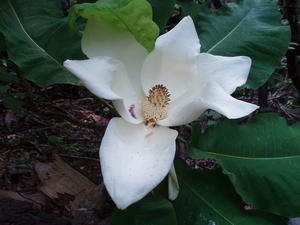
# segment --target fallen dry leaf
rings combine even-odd
[[[23,197],[18,193],[13,191],[0,190],[0,198],[4,198],[9,199],[21,201],[31,202],[31,201]]]
[[[35,206],[39,207],[43,205],[46,205],[47,197],[45,196],[41,193],[24,193],[4,190],[0,190],[0,199],[2,198],[9,199],[13,200],[26,202],[33,203]]]
[[[83,207],[87,207],[86,200],[96,188],[97,186],[84,176],[64,162],[60,157],[56,155],[54,161],[49,163],[37,162],[35,165],[35,169],[41,182],[40,191],[52,199],[58,204],[63,206],[69,211],[74,214],[76,210]],[[94,201],[98,201],[95,198]]]
[[[104,124],[108,124],[108,120],[102,116],[98,115],[96,115],[93,111],[87,110],[77,110],[78,114],[77,118],[81,120],[86,120],[97,123]]]

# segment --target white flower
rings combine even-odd
[[[111,100],[122,118],[113,118],[107,128],[100,147],[100,155],[101,167],[105,185],[110,195],[118,208],[123,209],[142,198],[161,182],[172,168],[169,180],[176,180],[175,172],[172,166],[176,148],[175,143],[177,131],[167,127],[190,123],[198,117],[207,109],[212,109],[230,118],[239,118],[247,115],[257,109],[255,105],[238,100],[230,96],[236,88],[246,83],[251,64],[251,59],[245,56],[231,57],[216,56],[200,52],[200,43],[191,17],[185,17],[172,30],[157,38],[154,49],[150,54],[138,43],[130,33],[114,27],[94,18],[90,18],[87,24],[82,41],[82,49],[89,59],[85,60],[68,60],[64,62],[64,66],[80,79],[87,88],[98,97]],[[169,185],[170,190],[176,187]],[[170,197],[176,198],[176,194]]]

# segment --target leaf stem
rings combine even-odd
[[[114,106],[107,101],[101,98],[97,98],[97,101],[106,106],[110,111],[110,112],[116,116],[120,116],[119,114],[114,107]]]
[[[183,138],[178,136],[177,139],[178,141],[184,143],[186,145],[188,145],[188,141]]]

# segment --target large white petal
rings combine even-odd
[[[235,119],[243,117],[248,115],[260,107],[257,107],[259,106],[249,103],[236,99],[231,96],[218,84],[214,82],[209,82],[206,86],[202,91],[202,95],[201,95],[203,103],[208,107],[206,108],[212,109],[216,111],[230,119]]]
[[[137,123],[141,121],[141,110],[138,108],[145,97],[142,89],[140,80],[141,68],[148,53],[144,47],[136,41],[132,34],[127,31],[120,29],[112,24],[107,23],[95,17],[91,17],[88,21],[82,39],[82,51],[90,58],[101,56],[107,56],[120,61],[124,66],[126,73],[119,77],[119,80],[115,84],[114,90],[122,97],[122,100],[114,101],[114,105],[122,117],[128,121],[133,123]],[[134,112],[131,110],[134,109]]]
[[[110,122],[103,138],[100,149],[100,162],[105,185],[110,195],[118,208],[123,209],[142,198],[161,182],[168,173],[172,165],[175,154],[175,140],[177,136],[177,131],[164,127],[156,127],[151,131],[143,124],[133,125],[120,118],[113,118]]]
[[[201,86],[198,86],[198,89],[195,88],[186,93],[186,94],[175,101],[170,103],[168,110],[168,117],[165,119],[158,122],[158,124],[165,126],[177,126],[189,123],[193,121],[199,117],[202,113],[208,109],[214,110],[231,119],[234,119],[246,116],[256,110],[259,106],[242,101],[236,99],[231,96],[218,83],[214,82],[209,82]]]
[[[84,60],[67,60],[64,62],[64,66],[77,77],[79,78],[88,89],[98,97],[107,99],[112,100],[121,98],[117,93],[113,91],[113,84],[116,77],[121,76],[118,74],[123,73],[120,66],[116,61],[110,58],[106,57],[97,57],[92,59]]]
[[[159,125],[166,126],[178,126],[190,123],[191,122],[198,118],[206,109],[207,111],[207,106],[201,101],[200,94],[201,94],[198,89],[199,87],[195,88],[193,88],[182,96],[169,104],[168,109],[168,117],[165,119],[158,122]]]
[[[146,49],[140,44],[136,40],[132,34],[113,25],[114,24],[109,24],[101,20],[94,17],[90,17],[87,23],[85,30],[83,34],[82,43],[82,51],[90,58],[101,56],[107,56],[116,59],[120,60],[125,66],[129,75],[129,77],[132,83],[139,88],[141,88],[140,79],[140,73],[141,67],[148,53]]]
[[[198,69],[200,77],[202,83],[204,83],[212,81],[218,83],[226,92],[230,94],[234,92],[237,87],[241,86],[246,83],[250,69],[251,65],[251,59],[246,56],[226,57],[220,56],[216,56],[209,54],[205,53],[201,53],[198,57]]]
[[[141,110],[139,107],[144,99],[144,95],[140,87],[140,89],[135,88],[133,83],[131,82],[125,67],[123,63],[118,60],[107,57],[103,57],[100,56],[85,60],[67,60],[64,62],[64,66],[82,81],[85,86],[93,93],[100,98],[104,98],[110,100],[114,100],[113,102],[119,106],[116,108],[122,117],[128,121],[132,123],[140,123],[142,120]]]
[[[197,57],[200,51],[200,44],[192,19],[189,17],[185,17],[170,31],[165,34],[160,36],[156,41],[154,50],[148,55],[142,68],[142,85],[147,96],[149,90],[157,84],[162,84],[168,88],[171,95],[171,100],[174,100],[185,93],[195,81],[197,74]]]

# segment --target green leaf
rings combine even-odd
[[[167,200],[162,198],[156,197],[148,197],[131,206],[125,210],[116,210],[113,215],[113,220],[111,225],[177,225],[177,221],[174,209],[171,203]]]
[[[271,0],[241,0],[236,3],[228,3],[219,10],[213,13],[206,10],[199,9],[198,14],[193,17],[200,40],[201,44],[201,51],[210,53],[215,55],[232,56],[244,55],[249,56],[252,60],[252,66],[246,86],[247,87],[256,89],[266,82],[272,73],[279,64],[281,59],[287,50],[290,39],[290,30],[289,26],[281,26],[281,16],[276,4],[277,1]]]
[[[79,4],[86,3],[93,3],[97,1],[98,0],[78,0],[75,2]]]
[[[6,49],[5,44],[5,40],[3,35],[0,31],[0,52]]]
[[[76,28],[76,19],[80,16],[87,19],[93,16],[100,18],[102,20],[112,24],[116,26],[121,29],[128,31],[134,36],[137,41],[150,51],[154,48],[154,43],[159,33],[159,29],[156,24],[152,20],[152,9],[150,4],[145,0],[102,0],[95,3],[88,3],[76,5],[71,8],[69,17],[71,26]]]
[[[240,198],[235,192],[233,187],[228,178],[219,171],[202,171],[189,168],[180,161],[178,160],[175,165],[180,185],[180,192],[178,198],[175,200],[174,205],[179,225],[251,225],[255,224],[262,225],[283,225],[285,224],[280,217],[254,210],[248,211],[244,210],[242,202]]]
[[[9,96],[5,98],[4,99],[3,103],[5,107],[16,113],[20,113],[22,110],[22,106],[23,102],[13,97]]]
[[[293,217],[300,216],[300,122],[292,126],[288,126],[285,119],[273,113],[265,113],[257,116],[249,122],[239,125],[238,121],[227,120],[209,128],[204,134],[201,134],[200,127],[196,125],[193,128],[193,133],[192,142],[189,151],[190,156],[194,158],[199,158],[210,157],[216,159],[222,167],[224,173],[228,175],[236,190],[242,197],[244,201],[258,209],[269,211],[281,215]]]
[[[199,4],[199,3],[192,0],[187,0],[183,1],[177,0],[177,5],[178,3],[181,7],[181,13],[183,17],[187,16],[191,16],[191,17],[196,19],[197,15],[198,15],[199,11],[204,10],[208,12],[208,8],[202,4]]]
[[[52,84],[63,83],[77,84],[78,80],[72,75],[62,66],[62,62],[66,59],[78,59],[83,57],[80,48],[80,37],[69,29],[67,21],[63,14],[59,0],[54,0],[50,1],[46,0],[0,0],[0,30],[4,35],[6,39],[6,45],[10,59],[16,63],[20,67],[26,78],[32,81],[41,87],[45,87]]]
[[[171,16],[174,9],[174,6],[176,2],[176,0],[163,0],[165,1],[159,0],[146,0],[151,4],[153,11],[153,19],[155,23],[159,26],[161,32],[164,32],[164,28],[166,25],[168,21]]]

